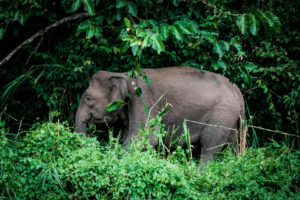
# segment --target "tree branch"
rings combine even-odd
[[[66,17],[54,23],[39,31],[35,34],[23,42],[19,45],[11,52],[2,60],[0,62],[0,67],[1,67],[9,61],[12,57],[13,56],[23,47],[28,44],[32,43],[36,38],[40,36],[41,33],[44,33],[51,29],[56,27],[60,25],[70,21],[73,20],[78,19],[82,17],[90,17],[87,11],[83,13],[76,14],[68,17]]]
[[[29,61],[31,56],[34,54],[35,54],[42,42],[44,37],[44,33],[42,31],[41,36],[41,37],[40,41],[36,47],[34,51],[29,57],[26,63],[27,65]]]

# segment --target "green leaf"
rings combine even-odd
[[[78,28],[80,29],[84,29],[83,30],[91,27],[91,23],[88,19],[87,21],[80,23]]]
[[[86,38],[89,39],[93,37],[95,33],[95,27],[92,26],[90,27],[86,30]]]
[[[139,48],[139,46],[137,45],[133,46],[132,47],[132,52],[134,56],[136,56],[138,52]]]
[[[109,104],[108,105],[105,110],[104,112],[105,114],[112,111],[116,110],[119,106],[117,102],[113,102]]]
[[[120,21],[121,19],[122,13],[122,9],[117,9],[116,14],[116,20]]]
[[[136,89],[134,95],[137,95],[139,98],[142,94],[142,91],[140,87],[136,87],[138,88]]]
[[[211,60],[211,63],[214,69],[214,70],[218,70],[220,66],[218,65],[217,61],[213,60]]]
[[[194,21],[190,21],[189,23],[195,34],[196,32],[197,34],[200,33],[199,26],[196,21],[192,20]]]
[[[144,37],[146,34],[139,26],[136,31],[136,35],[139,37]]]
[[[74,12],[78,10],[81,5],[81,0],[73,0],[73,2],[69,10],[67,11],[70,12]]]
[[[267,12],[262,12],[262,16],[266,19],[270,26],[272,27],[274,24],[273,18],[270,11],[265,11]]]
[[[20,16],[20,17],[19,21],[21,25],[25,25],[26,19],[27,21],[27,15],[28,17],[27,13],[22,13]]]
[[[140,23],[140,27],[143,28],[145,28],[147,25],[147,20],[141,19]]]
[[[116,8],[117,6],[117,8],[121,8],[127,5],[128,2],[127,2],[123,0],[117,0]]]
[[[228,42],[224,42],[224,44],[227,52],[228,50],[229,52],[230,47]]]
[[[245,62],[240,65],[245,68],[248,72],[252,71],[257,68],[257,66],[250,62]]]
[[[179,6],[178,5],[180,2],[180,0],[172,0],[172,2],[175,6]]]
[[[241,77],[244,81],[244,82],[250,85],[252,84],[252,78],[249,74],[248,76],[245,72],[243,72],[241,73]]]
[[[6,30],[1,28],[0,29],[0,40],[3,38]]]
[[[107,18],[107,20],[108,24],[112,24],[114,22],[115,18],[115,13],[111,13]]]
[[[146,38],[145,38],[141,47],[141,49],[145,49],[143,48],[147,47],[151,45],[151,37],[150,36],[146,36]]]
[[[137,45],[139,40],[137,39],[135,39],[131,41],[130,46],[131,47],[132,47],[136,45]]]
[[[206,36],[205,34],[205,39],[211,42],[212,43],[216,42],[215,41],[215,39],[211,34],[207,34]]]
[[[267,20],[268,19],[266,19],[262,17],[260,18],[261,20],[261,22],[265,30],[266,35],[269,36],[272,34],[272,29]]]
[[[150,19],[146,21],[151,24],[153,27],[153,28],[157,28],[158,27],[158,23],[154,20],[153,19]]]
[[[169,30],[169,26],[166,24],[161,24],[160,27],[160,33],[162,37],[163,40],[166,40],[168,38]]]
[[[174,24],[178,24],[182,30],[183,32],[184,33],[189,34],[193,34],[194,32],[192,28],[186,23],[181,21],[178,21]]]
[[[180,26],[176,24],[171,26],[170,25],[170,29],[172,33],[175,37],[177,39],[182,41],[183,39],[183,33],[180,27],[178,27]]]
[[[42,5],[41,0],[32,0],[34,7],[38,8],[42,8]]]
[[[90,16],[91,16],[95,15],[94,4],[93,0],[82,0],[85,5]]]
[[[244,34],[246,33],[246,30],[248,26],[249,21],[248,20],[248,16],[246,14],[242,14],[241,16],[241,14],[237,16],[237,24],[239,27],[243,35]]]
[[[228,64],[224,61],[222,60],[220,61],[219,59],[218,64],[219,66],[223,68],[223,70],[226,70]]]
[[[94,18],[94,22],[96,22],[96,24],[101,24],[103,21],[105,17],[103,15],[99,15]]]
[[[145,76],[143,76],[143,81],[149,85],[150,86],[152,86],[152,83],[149,77]]]
[[[127,8],[129,13],[135,17],[137,16],[137,11],[138,13],[137,8],[136,4],[132,3],[134,2],[129,2],[131,3],[127,4]]]
[[[221,41],[216,41],[212,44],[214,44],[213,48],[215,52],[219,54],[219,57],[222,57],[225,53],[225,46],[223,42]]]
[[[131,25],[130,21],[125,17],[124,16],[124,21],[126,26],[129,28]]]
[[[126,52],[130,46],[130,42],[129,41],[126,41],[122,42],[122,43],[119,49],[120,49],[120,54],[122,54]]]
[[[159,55],[161,51],[165,51],[165,47],[162,41],[162,39],[161,35],[157,34],[155,34],[151,36],[152,42],[152,46],[156,51],[157,49],[157,51]]]
[[[11,13],[11,19],[12,21],[16,21],[19,17],[20,13],[20,10],[12,10]]]
[[[102,28],[100,27],[95,27],[95,35],[96,37],[100,36],[101,31],[102,33]]]
[[[254,35],[256,36],[258,31],[259,31],[260,27],[259,28],[260,20],[257,15],[253,14],[250,13],[249,16],[249,22],[250,32]]]
[[[279,18],[271,12],[270,13],[270,14],[273,20],[274,25],[272,26],[276,32],[280,32],[280,28],[281,24]]]

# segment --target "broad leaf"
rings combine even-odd
[[[147,20],[147,22],[151,24],[154,28],[157,28],[158,24],[155,20],[151,19]]]
[[[96,23],[97,24],[101,24],[103,21],[105,17],[102,15],[98,15],[98,16],[94,18],[94,20]]]
[[[259,28],[260,21],[259,17],[257,15],[253,14],[250,13],[249,16],[249,23],[250,31],[253,35],[257,35],[258,30],[259,32],[260,26]]]
[[[120,54],[122,54],[126,52],[130,46],[130,42],[129,41],[126,41],[122,42],[122,43],[119,49],[120,49]]]
[[[172,33],[176,38],[176,39],[181,40],[183,40],[183,33],[180,27],[178,27],[180,26],[176,24],[171,26],[170,25],[170,29]]]
[[[250,62],[244,62],[244,64],[243,62],[241,66],[245,68],[248,72],[252,71],[257,68],[257,66]]]
[[[140,40],[137,39],[135,39],[131,41],[130,46],[132,47],[138,45],[138,41]]]
[[[127,5],[128,2],[124,1],[126,0],[118,0],[116,6],[117,8],[121,8]]]
[[[41,0],[32,0],[34,7],[38,8],[42,8],[42,5]]]
[[[143,48],[147,47],[151,45],[151,38],[152,37],[148,36],[144,39],[142,46],[141,45],[141,49],[145,49]]]
[[[224,62],[226,61],[221,60],[221,62],[219,59],[218,64],[219,66],[223,68],[223,70],[226,70],[228,63]]]
[[[70,8],[67,12],[74,12],[79,9],[80,5],[81,7],[81,2],[83,1],[80,0],[73,0],[73,2]]]
[[[104,113],[107,114],[105,113],[110,112],[116,110],[119,106],[117,102],[113,102],[109,104],[108,105],[105,110]]]
[[[189,23],[195,34],[196,32],[196,34],[200,33],[199,26],[196,21],[192,20],[194,21],[190,21]]]
[[[178,5],[180,2],[180,0],[172,0],[172,2],[175,6],[179,6]]]
[[[174,24],[178,24],[184,33],[189,34],[193,34],[194,32],[192,28],[186,23],[181,21],[179,21]]]
[[[91,23],[88,19],[87,21],[80,23],[79,27],[77,28],[82,29],[86,29],[90,27],[91,25]]]
[[[237,18],[237,24],[239,27],[243,35],[244,34],[246,33],[246,30],[248,26],[248,16],[245,14],[241,15],[238,15]]]
[[[19,17],[20,13],[20,10],[12,10],[11,13],[11,19],[12,21],[16,21]]]
[[[116,20],[119,20],[117,21],[121,20],[122,13],[122,9],[117,9],[116,14]]]
[[[86,30],[86,38],[89,39],[93,37],[95,32],[95,27],[92,26],[90,27]]]
[[[136,35],[139,37],[144,37],[146,34],[139,26],[136,31]]]
[[[85,5],[90,16],[93,16],[95,14],[94,5],[94,4],[93,0],[82,0]]]
[[[137,16],[137,12],[138,12],[136,4],[132,2],[131,1],[128,5],[127,3],[127,8],[129,13],[135,17]]]
[[[19,24],[25,25],[25,21],[27,20],[27,15],[28,17],[27,13],[22,13],[20,16],[19,22],[21,23]]]
[[[267,12],[262,12],[262,16],[266,19],[270,26],[272,27],[274,24],[273,18],[270,11],[265,11]]]
[[[265,30],[266,35],[269,36],[272,34],[272,29],[267,20],[268,19],[266,19],[262,17],[259,19],[261,19],[261,23],[263,26]]]
[[[220,66],[219,66],[217,61],[213,60],[211,60],[211,63],[215,71],[216,70],[217,71],[218,70]]]
[[[219,54],[219,57],[222,57],[225,53],[225,46],[223,42],[221,41],[216,41],[212,44],[214,44],[213,48],[215,52]]]
[[[168,38],[169,32],[169,26],[166,24],[161,24],[160,27],[160,33],[162,37],[163,40],[166,40]]]
[[[127,28],[128,26],[128,29],[131,25],[130,21],[125,17],[124,16],[124,21]]]
[[[165,47],[162,41],[162,38],[160,34],[155,34],[151,36],[152,42],[152,47],[157,50],[157,51],[159,55],[161,51],[165,51]]]
[[[5,33],[5,29],[0,28],[0,40],[3,38]]]
[[[100,36],[101,31],[102,33],[102,28],[100,27],[95,27],[95,35],[96,37]]]
[[[152,83],[149,77],[145,76],[143,76],[143,81],[149,85],[150,86],[152,86]]]
[[[281,23],[280,22],[279,18],[271,12],[270,13],[270,14],[272,17],[274,23],[273,27],[276,32],[279,32],[280,30]]]
[[[139,47],[136,43],[136,45],[132,47],[132,52],[134,56],[136,56],[138,52],[139,48]]]

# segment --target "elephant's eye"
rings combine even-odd
[[[89,101],[91,100],[90,97],[87,97],[86,100]]]

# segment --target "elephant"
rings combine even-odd
[[[146,119],[146,114],[143,103],[141,98],[135,95],[136,85],[142,89],[142,95],[148,110],[152,107],[161,96],[166,92],[163,97],[152,110],[150,118],[155,117],[167,101],[172,106],[162,118],[162,124],[165,124],[165,130],[172,130],[173,126],[179,127],[175,134],[166,136],[163,140],[166,146],[170,145],[171,141],[174,141],[182,135],[183,129],[182,124],[185,119],[202,123],[203,124],[194,123],[187,121],[187,126],[190,132],[190,140],[192,144],[199,144],[203,163],[205,163],[216,156],[217,154],[228,141],[233,142],[236,138],[236,131],[231,129],[237,129],[240,116],[244,118],[245,108],[243,96],[237,85],[229,82],[228,78],[218,74],[211,72],[186,66],[170,66],[172,67],[158,68],[153,69],[145,68],[141,69],[151,80],[152,86],[144,82],[141,76],[136,79],[131,79],[126,72],[110,72],[102,70],[96,72],[90,81],[89,86],[83,94],[81,98],[79,107],[76,114],[75,122],[76,132],[87,134],[87,125],[122,122],[124,128],[122,140],[123,144],[130,143],[137,137],[141,129],[140,122],[144,127]],[[123,98],[127,104],[105,114],[105,109],[109,103],[118,101]],[[152,134],[148,134],[150,143],[154,148],[158,143],[158,139]],[[176,142],[180,145],[187,145],[185,139]],[[220,127],[205,125],[209,123]],[[131,96],[130,98],[125,95],[129,93]]]

